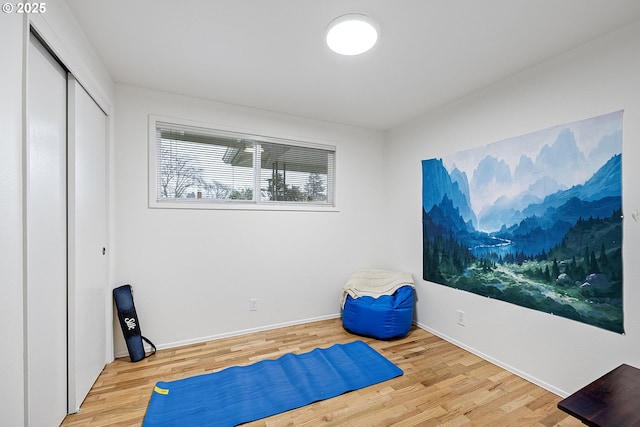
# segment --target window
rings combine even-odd
[[[306,142],[172,123],[150,118],[150,207],[238,208],[294,208],[334,207],[335,147]]]

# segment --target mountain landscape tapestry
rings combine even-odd
[[[622,110],[608,114],[558,126],[422,162],[423,278],[429,281],[560,316],[619,333],[624,333],[623,314],[622,221]]]

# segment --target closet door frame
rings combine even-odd
[[[64,369],[58,366],[58,370],[63,369],[66,382],[64,391],[58,385],[55,392],[64,395],[66,413],[76,413],[88,390],[106,364],[113,361],[113,307],[110,285],[112,267],[109,254],[110,232],[110,127],[110,104],[104,93],[93,77],[65,46],[42,17],[25,15],[25,72],[28,80],[29,53],[34,49],[30,40],[36,39],[66,73],[67,117],[75,116],[74,108],[80,108],[70,98],[82,91],[85,100],[90,99],[104,116],[104,125],[101,129],[103,144],[101,148],[103,177],[101,183],[102,227],[104,234],[97,250],[101,264],[100,285],[90,284],[92,289],[84,289],[84,295],[78,298],[77,267],[82,268],[82,244],[77,248],[78,231],[74,217],[85,201],[75,195],[75,176],[76,146],[74,120],[68,119],[64,126],[67,131],[64,159],[66,164],[65,178],[67,178],[64,200],[68,215],[65,232],[66,239],[65,258],[66,282],[64,291],[66,304],[66,324],[63,344],[66,353]],[[35,385],[28,386],[37,374],[36,366],[30,367],[31,359],[37,356],[34,338],[29,334],[29,324],[38,320],[30,300],[28,249],[28,238],[32,230],[28,230],[28,212],[34,210],[28,199],[30,138],[29,104],[28,100],[29,84],[24,85],[24,156],[24,248],[25,263],[24,268],[24,338],[25,386],[24,395],[26,424],[40,410],[31,393],[37,393]],[[89,293],[93,293],[91,301],[99,317],[88,327],[83,329],[84,322],[78,318],[78,304],[82,304]],[[66,60],[87,79],[91,88],[98,93],[97,99],[76,79]],[[81,352],[87,348],[91,348],[93,368],[86,370],[81,360],[87,355]],[[87,312],[85,303],[83,313],[85,317]],[[48,393],[54,393],[53,389],[48,389]]]

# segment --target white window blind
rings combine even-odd
[[[181,204],[187,204],[213,207],[217,204],[252,205],[289,205],[334,206],[335,148],[306,142],[281,139],[156,121],[152,150],[154,173],[150,178],[155,184],[153,191],[154,206],[172,207]]]

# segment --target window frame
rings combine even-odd
[[[336,178],[337,151],[336,146],[307,138],[303,139],[289,137],[282,135],[264,135],[259,132],[248,131],[235,128],[158,115],[150,114],[148,122],[148,208],[174,209],[237,210],[301,211],[337,212]],[[317,149],[330,151],[332,157],[329,161],[329,170],[327,182],[327,196],[328,202],[303,202],[260,200],[259,196],[255,196],[253,200],[210,199],[178,198],[157,199],[158,172],[157,129],[159,125],[166,125],[177,130],[182,129],[194,131],[202,131],[220,136],[255,140],[261,143],[287,145],[295,147]],[[260,178],[257,174],[254,178],[254,195],[256,194],[255,189],[259,186]]]

